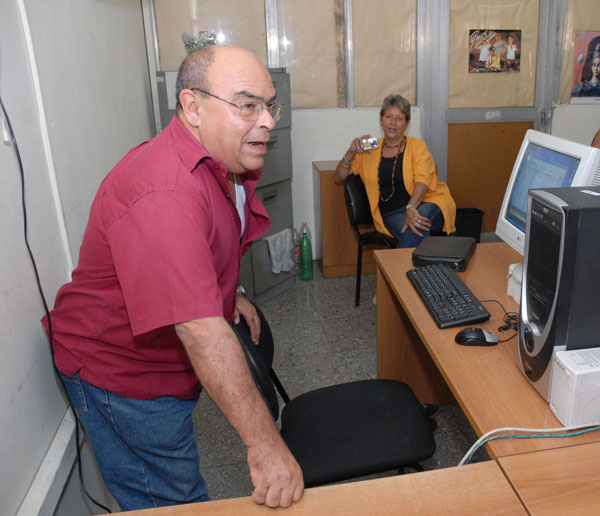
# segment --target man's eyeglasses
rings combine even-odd
[[[265,108],[267,109],[275,121],[276,123],[281,117],[285,107],[281,104],[272,104],[268,105],[258,102],[244,102],[239,104],[229,101],[200,88],[193,87],[189,89],[205,94],[222,101],[234,107],[238,108],[241,118],[248,121],[256,121],[262,114]]]

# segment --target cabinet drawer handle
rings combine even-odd
[[[271,138],[267,143],[267,149],[277,148],[278,146],[278,137],[279,136],[275,135],[271,137]]]
[[[275,202],[277,198],[278,192],[277,190],[271,190],[273,191],[266,192],[263,196],[263,204],[269,204]]]

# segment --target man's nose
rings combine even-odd
[[[265,107],[259,117],[258,122],[259,126],[271,130],[274,128],[276,123],[273,117],[268,108]]]

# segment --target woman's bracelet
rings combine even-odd
[[[346,152],[343,156],[343,159],[345,163],[350,165],[352,163],[352,159],[348,159],[346,156],[347,153]]]

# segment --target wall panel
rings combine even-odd
[[[450,4],[450,53],[449,108],[512,107],[534,106],[537,51],[539,0],[487,0],[474,2],[470,0],[452,0]],[[468,73],[469,45],[469,31],[473,29],[521,30],[521,60],[519,72],[480,73]]]
[[[495,232],[496,222],[510,175],[524,136],[527,130],[533,128],[533,122],[506,122],[497,123],[451,124],[448,128],[448,185],[458,208],[472,207],[478,208],[484,212],[482,232]]]
[[[197,38],[200,31],[221,35],[223,44],[240,46],[252,51],[266,66],[266,29],[264,0],[244,0],[243,2],[234,0],[154,0],[160,63],[160,70],[178,70],[180,64],[187,54],[181,35],[185,32]]]

